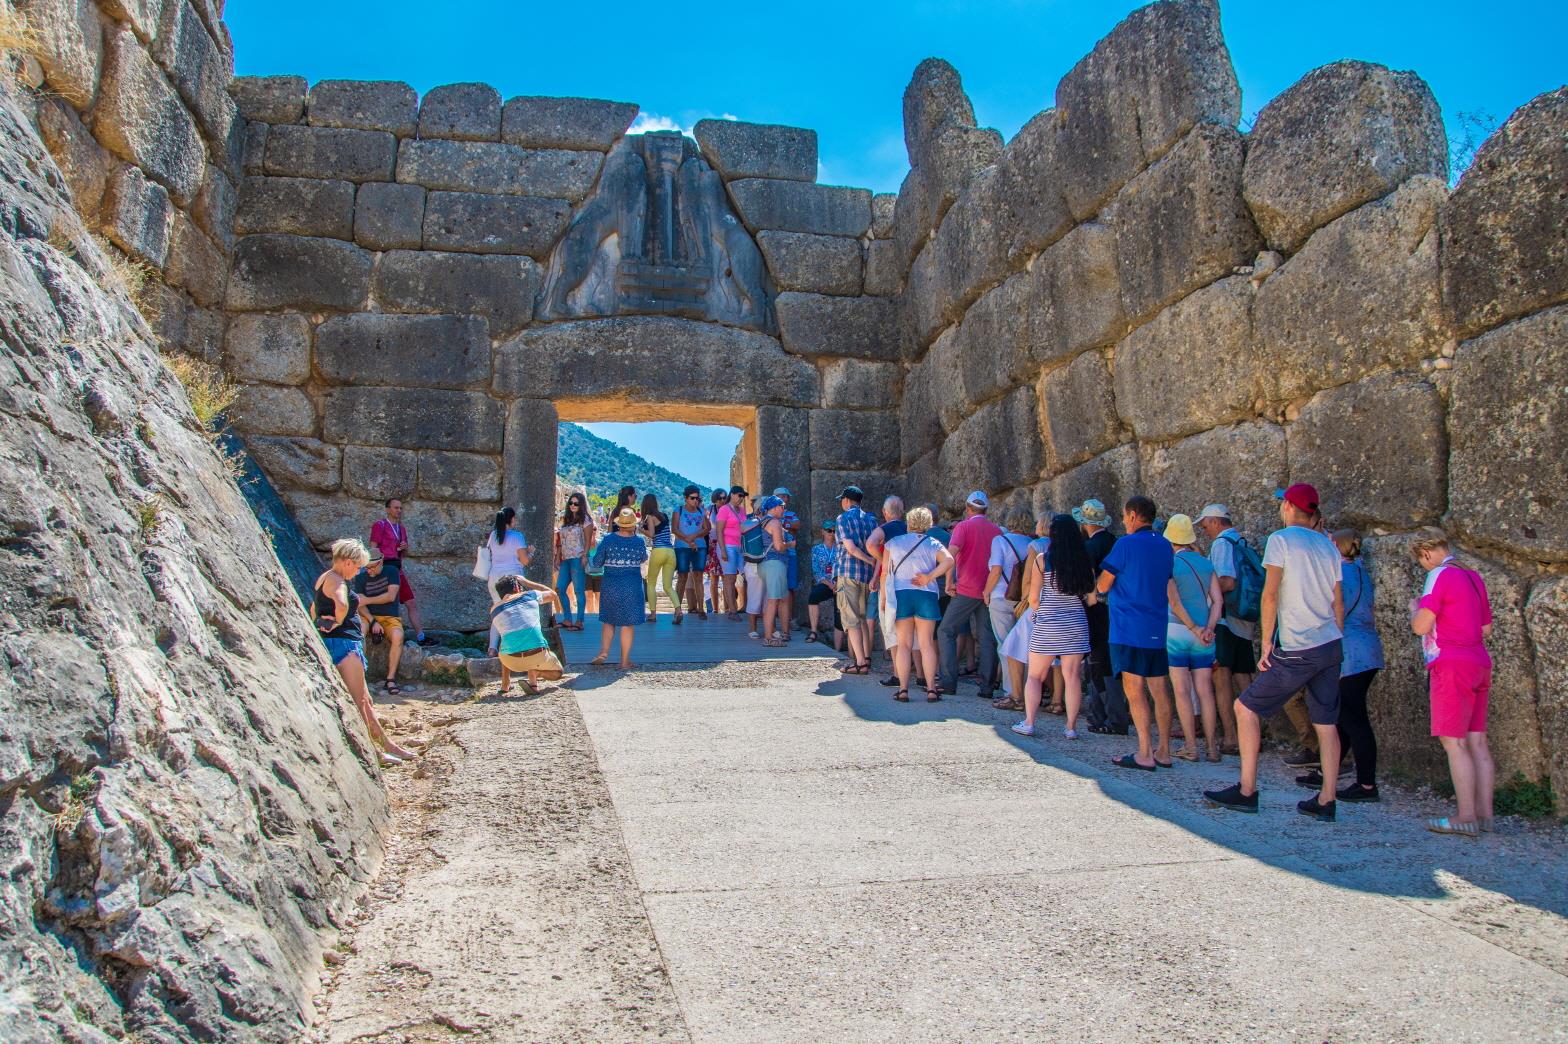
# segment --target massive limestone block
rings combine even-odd
[[[234,78],[229,85],[229,92],[245,120],[269,124],[281,124],[298,123],[303,117],[308,83],[301,76],[247,76]]]
[[[262,384],[247,384],[240,387],[235,401],[228,411],[227,416],[235,430],[245,435],[284,435],[311,436],[316,434],[317,417],[314,405],[304,391],[291,387],[279,387]]]
[[[851,238],[778,231],[766,231],[758,234],[757,241],[778,289],[846,296],[860,295],[862,283],[862,244]]]
[[[1063,191],[1063,168],[1057,157],[1059,126],[1056,111],[1052,109],[1037,114],[1007,144],[998,165],[1000,205],[1008,231],[1006,249],[1009,263],[1016,267],[1041,250],[1045,249],[1073,228],[1074,218]]]
[[[949,331],[942,335],[927,353],[908,371],[899,403],[901,463],[907,467],[938,445],[945,432],[938,404],[944,387],[948,395],[962,396],[961,378],[956,353],[952,350],[953,332]],[[948,371],[939,375],[938,366],[945,363]]]
[[[240,172],[247,176],[267,173],[265,166],[265,147],[269,129],[268,124],[249,122],[244,124],[241,149]]]
[[[759,333],[694,321],[662,317],[614,317],[555,324],[526,331],[496,349],[494,387],[498,394],[554,399],[573,398],[634,401],[816,406],[820,400],[819,376],[812,364],[785,353],[775,339]]]
[[[1028,374],[1039,372],[1028,361],[1041,317],[1034,298],[1036,287],[1029,273],[1020,273],[981,297],[965,314],[961,323],[953,329],[951,341],[955,350],[961,379],[960,394],[969,405],[989,400],[1004,390],[1024,381]]]
[[[809,506],[811,469],[810,436],[810,419],[818,412],[788,407],[764,406],[757,410],[756,429],[758,444],[765,449],[760,456],[759,490],[768,491],[781,487],[790,490],[792,508],[798,512]],[[796,540],[803,546],[814,542],[815,528],[808,515]]]
[[[409,85],[401,82],[380,81],[325,80],[312,85],[307,98],[307,117],[312,126],[388,132],[406,138],[416,132],[418,97]]]
[[[189,0],[169,0],[165,7],[159,33],[153,48],[154,57],[167,72],[177,91],[186,102],[209,141],[221,145],[227,141],[239,110],[227,90],[233,72],[231,56],[223,53]]]
[[[397,152],[397,139],[388,133],[364,130],[283,125],[266,128],[263,168],[268,175],[323,179],[341,179],[355,182],[392,180]]]
[[[376,387],[350,387],[331,390],[323,398],[323,439],[333,442],[360,442],[397,448],[440,449],[495,453],[501,450],[503,411],[500,403],[480,393],[418,388]]]
[[[1447,497],[1447,440],[1444,428],[1444,408],[1437,390],[1430,382],[1407,374],[1382,374],[1318,394],[1302,408],[1299,417],[1287,429],[1291,482],[1312,482],[1320,492],[1324,515],[1335,522],[1408,528],[1435,521],[1443,514]]]
[[[21,0],[16,5],[37,37],[36,57],[44,69],[46,85],[77,109],[86,111],[97,93],[99,75],[103,60],[103,19],[92,0]]]
[[[1266,280],[1257,294],[1253,317],[1261,353],[1265,360],[1265,393],[1272,399],[1289,400],[1359,378],[1381,366],[1403,367],[1438,354],[1444,335],[1439,296],[1437,213],[1447,193],[1442,181],[1426,176],[1413,178],[1387,197],[1346,214],[1313,234],[1300,251]]]
[[[343,487],[351,495],[383,503],[390,498],[411,499],[416,489],[418,454],[412,450],[347,445],[343,450]]]
[[[471,569],[476,548],[493,522],[495,511],[494,504],[444,501],[412,497],[405,501],[404,523],[408,528],[412,559],[433,556],[466,554]],[[339,494],[325,495],[306,490],[287,490],[282,494],[311,543],[320,550],[327,551],[334,540],[350,535],[362,537],[374,520],[384,516],[384,506],[381,500],[359,500]],[[463,580],[473,581],[464,569]]]
[[[869,234],[875,239],[883,240],[890,239],[893,234],[897,200],[897,193],[879,193],[872,196],[872,225]]]
[[[172,284],[188,291],[197,304],[205,308],[217,308],[224,300],[229,266],[227,255],[183,212],[175,212],[169,250],[164,277]]]
[[[418,453],[418,496],[434,499],[492,503],[500,498],[500,471],[495,458],[482,455],[431,450]]]
[[[99,100],[94,108],[92,126],[99,143],[121,158],[135,165],[164,186],[181,206],[189,202],[201,185],[206,150],[194,120],[160,70],[128,28],[115,28],[108,30],[106,56]]]
[[[927,58],[917,66],[903,94],[903,119],[906,150],[911,167],[920,166],[928,157],[927,144],[948,126],[975,127],[975,116],[973,107],[963,87],[960,75],[950,63],[938,58]]]
[[[886,497],[892,495],[904,496],[908,488],[905,477],[895,472],[878,472],[861,470],[845,471],[814,468],[811,473],[810,516],[819,522],[826,519],[836,519],[842,509],[838,495],[846,486],[856,485],[865,493],[860,507],[875,514],[880,514],[880,507]]]
[[[380,309],[390,312],[452,314],[473,314],[488,319],[493,332],[508,333],[525,326],[533,316],[533,304],[541,279],[540,267],[531,257],[395,250],[383,255],[376,267],[373,288]]]
[[[362,307],[368,294],[373,256],[360,248],[340,240],[286,235],[265,234],[244,237],[237,246],[228,290],[227,307],[240,311],[261,311],[281,308],[320,309],[347,311]]]
[[[697,122],[691,130],[705,158],[726,181],[741,178],[767,178],[811,182],[817,178],[818,154],[817,135],[814,130],[779,125],[759,124],[719,119],[705,119]]]
[[[466,316],[354,314],[329,318],[316,329],[315,369],[322,378],[330,383],[360,385],[391,385],[448,388],[478,387],[487,383],[491,374],[488,328],[484,319]]]
[[[1112,379],[1106,352],[1084,352],[1069,364],[1046,374],[1040,381],[1039,388],[1047,471],[1059,473],[1119,444],[1123,438],[1116,412]]]
[[[245,440],[246,449],[275,486],[282,489],[302,489],[330,493],[340,486],[342,449],[313,439],[273,436],[252,436]]]
[[[637,104],[593,99],[526,96],[508,99],[503,110],[502,141],[530,148],[588,149],[606,152],[623,135],[638,114]]]
[[[940,504],[949,511],[958,511],[966,493],[974,488],[994,492],[1037,482],[1044,465],[1037,393],[1032,386],[1023,386],[982,407],[959,424],[940,447],[938,491]]]
[[[1001,280],[1007,272],[1007,242],[1011,231],[999,198],[999,169],[993,166],[977,173],[945,215],[936,235],[912,266],[906,297],[914,313],[916,339],[924,345],[943,327],[959,319],[979,294]]]
[[[1534,654],[1539,718],[1547,773],[1554,781],[1568,779],[1568,577],[1555,577],[1538,582],[1531,591],[1525,607],[1525,618]]]
[[[884,470],[897,467],[899,453],[898,420],[896,413],[889,411],[862,411],[824,409],[810,411],[810,460],[813,467],[843,470],[865,469]]]
[[[502,116],[501,96],[493,87],[480,83],[463,83],[439,86],[428,92],[421,101],[418,122],[419,138],[442,138],[492,142],[500,139]]]
[[[507,415],[503,464],[503,501],[518,510],[517,524],[530,545],[543,551],[534,555],[525,574],[538,581],[546,581],[554,570],[550,552],[555,521],[557,478],[558,411],[549,400],[526,398],[512,402]]]
[[[903,370],[895,363],[842,359],[827,363],[822,369],[823,407],[835,409],[881,409],[898,407],[903,383]]]
[[[729,182],[727,188],[738,215],[754,234],[765,229],[855,237],[862,236],[870,226],[871,214],[870,202],[871,194],[868,190],[761,178],[746,178]]]
[[[420,186],[383,182],[372,182],[359,185],[354,201],[353,220],[353,239],[361,246],[374,250],[418,249],[422,242],[427,191]]]
[[[1481,147],[1442,213],[1444,296],[1450,316],[1465,336],[1502,322],[1568,299],[1568,197],[1568,157],[1562,145],[1568,130],[1568,86],[1542,95],[1522,107]]]
[[[949,124],[943,125],[925,146],[922,162],[911,170],[901,186],[895,211],[893,237],[903,261],[911,260],[942,221],[948,210],[979,172],[997,161],[1002,151],[1001,137],[995,130]]]
[[[898,256],[896,244],[889,239],[878,239],[865,243],[864,272],[862,293],[873,296],[892,296],[897,294],[902,286],[905,270]]]
[[[1279,426],[1263,421],[1254,421],[1212,429],[1166,446],[1144,448],[1140,471],[1144,492],[1154,499],[1163,516],[1182,511],[1196,518],[1206,504],[1216,502],[1227,504],[1237,527],[1261,549],[1261,539],[1280,526],[1278,505],[1272,494],[1287,481],[1287,438]],[[1119,506],[1106,501],[1115,514]]]
[[[1294,254],[1315,230],[1364,203],[1382,197],[1413,176],[1428,175],[1445,182],[1448,170],[1447,141],[1440,110],[1429,88],[1417,75],[1359,61],[1342,61],[1313,70],[1262,109],[1248,135],[1242,192],[1270,248]]]
[[[1129,443],[1110,450],[1037,486],[1035,490],[1034,510],[1037,516],[1067,513],[1088,499],[1098,499],[1105,505],[1113,518],[1119,518],[1120,508],[1127,498],[1143,490],[1140,480],[1140,462],[1136,445]]]
[[[852,357],[888,361],[901,358],[902,342],[895,301],[883,298],[852,298],[788,292],[778,295],[775,304],[782,342],[786,350],[797,355]]]
[[[70,191],[77,213],[90,222],[98,213],[117,162],[97,141],[74,110],[61,99],[39,98],[37,108],[37,121],[39,132]]]
[[[161,269],[166,259],[172,234],[174,212],[167,190],[161,185],[148,179],[136,167],[122,167],[109,183],[104,205],[104,231],[109,240],[129,255]]]
[[[1376,681],[1369,710],[1379,743],[1379,763],[1408,776],[1447,778],[1447,763],[1439,743],[1431,736],[1427,675],[1419,644],[1409,637],[1409,600],[1420,594],[1425,575],[1410,555],[1410,535],[1373,537],[1363,542],[1363,563],[1375,582],[1375,615],[1384,643],[1386,665]],[[1532,653],[1525,618],[1527,583],[1502,565],[1459,547],[1454,548],[1461,564],[1480,571],[1494,614],[1494,633],[1486,644],[1494,662],[1488,719],[1488,741],[1497,764],[1497,779],[1507,781],[1516,771],[1533,780],[1540,778],[1545,768]]]
[[[470,549],[459,555],[410,560],[406,567],[411,582],[419,593],[421,620],[429,628],[449,631],[468,632],[482,631],[487,627],[489,618],[489,598],[485,585],[466,577],[467,571],[473,567],[474,552]],[[543,581],[542,575],[533,579]]]
[[[571,215],[571,206],[567,200],[464,192],[431,192],[427,197],[424,217],[423,242],[430,249],[477,253],[524,254],[543,260],[565,229]]]
[[[1245,276],[1227,279],[1198,291],[1129,333],[1116,347],[1114,361],[1117,410],[1142,440],[1168,440],[1247,417],[1258,397],[1263,368],[1251,336],[1252,291]]]
[[[1477,541],[1499,544],[1526,556],[1554,562],[1568,561],[1568,518],[1558,491],[1568,487],[1568,386],[1562,376],[1568,372],[1568,307],[1559,307],[1513,322],[1460,346],[1456,359],[1448,423],[1451,444],[1449,504],[1454,523]]]
[[[1262,241],[1239,190],[1244,148],[1240,135],[1233,127],[1202,123],[1155,165],[1132,180],[1117,197],[1106,219],[1116,230],[1123,303],[1130,322],[1141,322],[1168,304],[1252,261]]]
[[[239,235],[258,233],[282,233],[343,239],[353,238],[355,187],[351,182],[293,178],[253,177],[244,179],[240,189],[235,218],[235,232]]]
[[[1128,16],[1063,78],[1056,90],[1056,117],[1061,133],[1056,154],[1062,171],[1061,188],[1076,219],[1087,220],[1142,168],[1158,159],[1197,124],[1209,123],[1232,128],[1241,116],[1239,86],[1220,29],[1218,4],[1213,0],[1174,0],[1147,5]]]
[[[482,192],[581,200],[593,184],[603,160],[603,154],[592,150],[526,149],[499,142],[408,139],[400,144],[396,172],[398,181],[422,185],[428,189],[461,192]]]
[[[230,176],[213,166],[209,165],[203,184],[192,205],[191,215],[207,234],[231,253],[235,243],[234,220],[238,204],[238,189]]]
[[[296,314],[250,314],[237,314],[228,323],[225,338],[224,363],[229,373],[243,376],[246,381],[290,385],[303,384],[309,376],[311,328],[305,316]]]

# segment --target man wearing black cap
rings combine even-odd
[[[839,496],[841,512],[836,521],[837,537],[835,567],[837,590],[836,606],[841,626],[847,633],[852,660],[843,668],[846,674],[864,675],[868,673],[872,634],[867,613],[870,584],[877,561],[867,550],[867,543],[877,524],[874,516],[859,507],[864,495],[857,485],[843,487]]]

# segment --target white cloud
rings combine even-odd
[[[726,112],[721,115],[721,119],[729,121],[738,121],[738,116]]]
[[[668,117],[644,111],[639,111],[638,115],[626,132],[628,134],[636,134],[654,131],[676,131],[685,133],[685,129],[672,119]]]

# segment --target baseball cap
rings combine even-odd
[[[984,509],[989,507],[989,500],[987,496],[983,491],[975,490],[970,493],[966,499],[967,504]]]
[[[1105,527],[1109,521],[1105,506],[1099,499],[1089,498],[1084,501],[1082,505],[1071,510],[1071,514],[1074,520],[1080,524],[1084,524]]]
[[[1303,511],[1315,513],[1319,510],[1319,500],[1318,493],[1313,485],[1303,483],[1296,483],[1285,489],[1276,491],[1275,496]]]
[[[773,490],[772,495],[776,497],[787,497],[792,495],[788,489],[782,486]]]
[[[1232,517],[1228,507],[1221,503],[1209,503],[1204,507],[1195,521],[1200,521],[1212,518],[1227,519]]]
[[[853,485],[848,485],[843,488],[837,498],[841,500],[847,498],[858,502],[862,500],[864,496],[863,492],[860,487]]]
[[[764,513],[768,512],[777,507],[781,507],[783,503],[782,499],[774,495],[770,495],[762,498],[759,506],[759,510]]]
[[[830,519],[822,522],[820,528],[825,531],[836,531],[836,520]]]

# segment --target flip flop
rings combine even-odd
[[[1442,834],[1449,834],[1468,837],[1473,839],[1479,837],[1480,831],[1478,824],[1455,822],[1448,817],[1427,819],[1426,828],[1432,832]]]
[[[1114,766],[1124,768],[1133,769],[1154,773],[1156,770],[1156,765],[1145,766],[1137,762],[1134,754],[1128,754],[1111,761]]]

